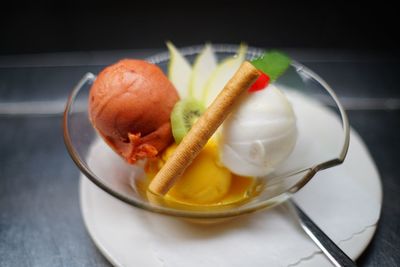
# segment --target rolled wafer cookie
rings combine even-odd
[[[236,102],[240,97],[257,79],[260,73],[249,61],[244,61],[234,76],[228,82],[220,93],[200,118],[196,122],[178,146],[170,158],[166,162],[157,174],[153,179],[149,186],[149,191],[158,195],[165,195],[196,157],[200,152],[207,142],[233,109]]]

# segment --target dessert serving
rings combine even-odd
[[[291,104],[285,95],[275,83],[290,65],[290,59],[283,53],[276,51],[268,51],[250,62],[246,61],[247,46],[242,44],[235,55],[218,60],[211,44],[206,44],[193,62],[189,62],[172,43],[167,43],[171,58],[166,76],[157,65],[142,60],[132,59],[124,59],[102,70],[91,87],[89,97],[89,115],[91,123],[103,140],[121,157],[128,163],[143,166],[145,173],[143,179],[136,179],[133,184],[143,197],[151,200],[153,195],[163,198],[169,207],[177,204],[195,207],[208,207],[242,203],[259,193],[260,185],[268,186],[266,177],[288,158],[296,144],[297,134],[296,117]]]
[[[204,253],[214,244],[217,249],[207,262],[212,264],[222,260],[227,265],[232,264],[227,258],[239,251],[271,244],[268,255],[275,255],[276,244],[284,240],[286,252],[281,255],[293,254],[293,239],[299,228],[288,231],[294,226],[285,210],[277,209],[213,227],[204,235],[205,227],[186,223],[186,219],[191,222],[206,224],[219,222],[280,204],[306,185],[317,172],[342,163],[349,147],[349,127],[346,115],[334,92],[318,75],[279,51],[264,51],[242,45],[203,45],[178,49],[171,43],[167,43],[168,51],[156,54],[144,60],[124,58],[96,74],[86,73],[72,91],[67,103],[64,115],[64,139],[71,157],[89,181],[82,176],[80,196],[85,224],[98,247],[118,266],[123,258],[134,264],[149,263],[154,258],[154,265],[197,262],[203,263]],[[336,192],[343,193],[341,177],[349,184],[349,177],[338,171],[338,177],[320,176],[295,197],[296,202],[315,203],[317,213],[329,221],[327,213],[321,212],[321,207],[331,207],[321,203],[323,199],[332,199],[332,206],[337,206]],[[257,262],[265,266],[266,259],[277,259],[255,250],[253,254],[245,254],[243,264]],[[149,246],[133,256],[132,247],[142,236]],[[234,250],[218,252],[220,247],[235,243],[242,244]],[[141,211],[143,210],[185,219],[181,221]],[[349,196],[353,194],[356,187],[348,190]],[[121,256],[121,250],[131,257]],[[288,229],[281,228],[287,222]],[[284,232],[289,238],[282,238]],[[197,250],[200,241],[203,245]],[[96,186],[108,193],[101,192]]]
[[[242,45],[202,45],[178,49],[170,43],[166,43],[169,51],[156,54],[144,60],[126,58],[109,66],[97,74],[86,73],[72,90],[65,109],[63,123],[65,144],[71,157],[81,171],[89,180],[112,196],[132,206],[149,211],[184,218],[208,221],[236,216],[274,206],[285,201],[305,185],[319,171],[342,163],[346,155],[349,143],[349,125],[346,115],[335,94],[326,82],[311,70],[278,51],[267,51]]]

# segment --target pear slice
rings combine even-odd
[[[205,86],[211,75],[217,66],[217,59],[211,44],[207,43],[201,52],[196,58],[194,63],[189,86],[189,95],[197,100],[202,101],[204,92]]]
[[[226,84],[233,76],[240,66],[245,59],[246,54],[247,50],[247,45],[241,44],[239,48],[236,56],[227,58],[222,61],[215,69],[208,80],[205,87],[202,99],[207,108],[211,104]]]
[[[186,98],[188,95],[189,87],[189,83],[192,72],[192,67],[188,61],[171,42],[167,41],[166,44],[170,53],[170,60],[168,68],[168,78],[173,84],[177,90],[180,97],[180,99]]]

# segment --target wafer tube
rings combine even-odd
[[[258,70],[250,63],[246,61],[244,61],[234,76],[228,82],[220,93],[209,107],[204,113],[196,122],[178,146],[173,154],[164,165],[153,179],[149,186],[150,191],[158,195],[165,195],[200,152],[204,146],[232,110],[236,102],[239,98],[256,80],[260,74]]]

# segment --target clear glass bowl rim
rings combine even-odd
[[[234,217],[239,215],[246,214],[269,207],[276,206],[271,204],[271,199],[266,199],[248,207],[242,207],[224,210],[212,211],[199,211],[181,210],[160,206],[156,206],[149,203],[138,201],[132,198],[127,197],[109,187],[98,178],[83,161],[73,144],[69,132],[69,116],[71,109],[76,97],[86,82],[95,80],[96,76],[91,73],[86,73],[72,90],[67,101],[63,117],[63,134],[66,147],[71,157],[82,173],[95,184],[104,191],[122,201],[134,207],[161,214],[178,217],[197,219],[213,219]],[[344,141],[339,155],[335,158],[315,165],[306,170],[302,170],[297,173],[306,171],[302,179],[290,188],[284,193],[289,197],[307,184],[318,171],[332,167],[341,164],[344,160],[348,151],[350,135],[350,128],[346,112],[332,88],[318,75],[297,61],[292,60],[291,65],[298,71],[304,72],[316,81],[327,91],[334,101],[339,111],[343,129]],[[226,44],[213,44],[213,48],[216,53],[235,53],[239,46]],[[161,52],[145,59],[150,62],[156,64],[170,59],[169,52]],[[185,56],[190,56],[198,53],[205,47],[203,45],[180,48],[179,50]],[[250,59],[260,55],[266,50],[249,46],[247,54]],[[275,203],[280,204],[281,202]]]

